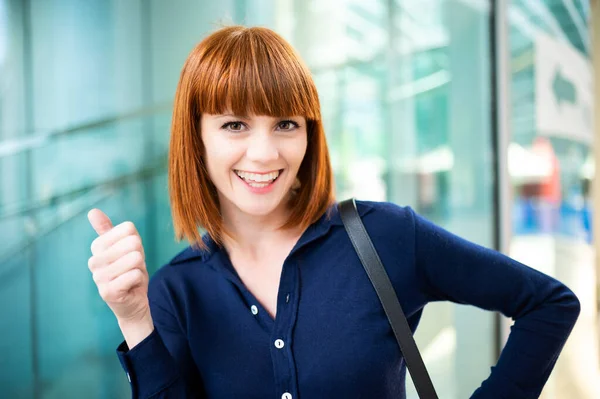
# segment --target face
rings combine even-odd
[[[306,151],[307,145],[306,121],[304,117],[295,116],[285,117],[276,117],[252,115],[246,116],[238,116],[230,114],[214,115],[204,113],[201,119],[202,138],[205,149],[204,157],[210,179],[217,189],[223,213],[240,212],[255,216],[266,216],[285,207],[291,189]]]

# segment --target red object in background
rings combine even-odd
[[[544,137],[536,137],[532,146],[532,152],[545,159],[550,163],[551,167],[550,175],[543,178],[538,182],[525,184],[521,187],[521,196],[524,198],[533,198],[540,199],[547,203],[558,205],[561,200],[560,171],[558,158],[556,156],[550,140]]]

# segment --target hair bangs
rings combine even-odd
[[[265,115],[277,117],[286,116],[303,116],[309,120],[320,120],[320,108],[317,92],[307,67],[303,65],[293,48],[272,32],[263,28],[249,28],[244,30],[226,29],[223,33],[228,35],[227,40],[222,40],[205,54],[208,62],[202,62],[208,68],[199,74],[197,94],[198,101],[196,109],[198,113],[220,114],[228,112],[238,115]]]
[[[302,116],[307,119],[308,146],[297,176],[301,183],[299,190],[289,201],[291,213],[283,229],[297,227],[304,229],[320,218],[335,201],[333,177],[321,115],[317,90],[309,71],[299,56],[283,38],[267,28],[234,26],[220,29],[207,37],[192,50],[183,67],[175,95],[169,152],[169,193],[176,240],[186,238],[193,247],[207,248],[197,227],[204,228],[218,244],[222,244],[224,236],[231,236],[223,224],[218,195],[206,168],[199,124],[202,113],[219,114],[230,112],[242,116],[253,114],[277,117]]]

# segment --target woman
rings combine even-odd
[[[308,70],[287,42],[266,28],[227,27],[210,35],[192,51],[183,68],[175,99],[170,148],[169,181],[174,227],[178,239],[185,238],[192,244],[155,273],[148,284],[143,245],[134,225],[128,221],[115,227],[99,209],[90,211],[89,220],[99,236],[93,243],[89,267],[103,299],[114,312],[125,339],[117,351],[136,398],[405,398],[405,364],[383,309],[343,227],[335,205],[331,168],[322,124],[317,91]],[[358,210],[391,279],[413,332],[427,302],[446,300],[501,312],[517,320],[497,365],[474,394],[473,398],[533,398],[539,395],[579,314],[579,301],[562,283],[496,252],[460,239],[414,213],[410,208],[387,203],[358,201]],[[207,230],[202,237],[197,227]]]

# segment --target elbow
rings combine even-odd
[[[578,317],[581,311],[581,304],[577,296],[573,293],[572,294],[572,306],[575,319],[575,321]]]
[[[576,295],[572,290],[565,286],[564,285],[563,291],[560,296],[560,305],[561,311],[565,320],[570,320],[572,325],[576,323],[581,311],[581,304],[579,299]]]

